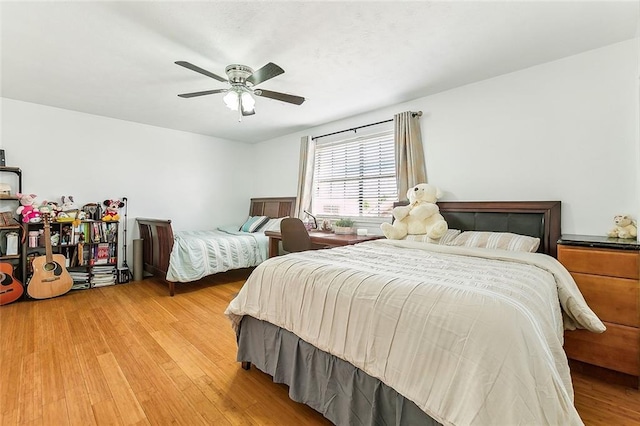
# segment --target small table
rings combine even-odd
[[[360,236],[353,234],[336,234],[328,232],[314,231],[309,231],[309,235],[312,243],[318,245],[333,247],[351,245],[367,241],[385,238],[384,235],[372,235]],[[277,231],[265,231],[265,235],[269,237],[269,258],[279,255],[279,243],[282,239],[281,233]]]

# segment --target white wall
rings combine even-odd
[[[313,136],[391,118],[395,113],[407,110],[423,110],[421,121],[429,181],[445,190],[445,200],[558,200],[563,201],[562,228],[563,233],[603,234],[611,227],[613,215],[620,212],[640,213],[638,172],[640,165],[637,152],[639,118],[638,87],[638,40],[631,40],[602,48],[383,109],[311,129],[304,133]],[[295,194],[300,132],[259,144],[255,148],[254,196]]]
[[[246,215],[250,196],[295,196],[300,138],[303,134],[317,135],[391,118],[394,113],[406,110],[423,110],[422,124],[429,181],[445,189],[447,200],[561,200],[563,204],[563,233],[601,234],[610,228],[613,214],[620,212],[640,213],[639,73],[638,39],[635,39],[372,112],[261,143],[250,145],[2,98],[2,148],[6,150],[8,165],[21,167],[24,172],[24,191],[38,194],[40,200],[72,194],[80,204],[125,196],[129,199],[129,231],[135,236],[132,217],[171,217],[176,229],[200,229],[231,222]]]
[[[249,199],[252,195],[250,168],[243,159],[251,156],[252,145],[50,107],[2,98],[2,147],[6,152],[8,166],[20,167],[23,172],[23,192],[36,193],[39,201],[47,199],[59,201],[62,195],[72,195],[79,205],[114,198],[128,197],[128,240],[138,235],[134,217],[172,218],[175,230],[194,229],[210,229],[218,225],[238,222],[246,217],[249,207]]]

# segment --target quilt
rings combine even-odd
[[[344,247],[295,253],[269,259],[257,267],[225,312],[236,329],[245,314],[286,329],[320,349],[347,361],[388,385],[413,402],[434,419],[445,425],[498,425],[582,424],[573,404],[573,392],[567,359],[562,347],[564,328],[583,328],[600,333],[606,328],[587,305],[570,275],[556,259],[543,254],[445,246],[405,241],[380,240]]]
[[[233,230],[227,227],[214,230],[202,231],[179,231],[174,236],[174,244],[171,252],[169,265],[166,276],[167,281],[180,282],[189,282],[197,280],[209,275],[234,269],[256,266],[268,258],[268,238],[262,233],[250,233]]]

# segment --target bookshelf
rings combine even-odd
[[[21,282],[24,276],[19,274],[21,270],[19,241],[21,237],[22,228],[16,217],[15,211],[19,205],[19,200],[16,193],[22,192],[22,172],[20,168],[16,167],[0,166],[1,183],[0,192],[0,240],[3,242],[0,245],[0,262],[11,264],[14,269],[14,273]],[[12,241],[16,244],[12,247],[8,247],[8,241]],[[17,247],[17,252],[11,251]]]
[[[72,290],[85,289],[115,284],[118,282],[117,269],[119,246],[118,235],[119,221],[83,220],[76,227],[72,222],[51,222],[50,229],[53,254],[62,254],[66,259],[66,267],[74,281]],[[27,228],[27,237],[22,247],[22,253],[23,275],[27,284],[33,272],[31,266],[32,258],[45,255],[44,228],[43,223],[28,223]]]

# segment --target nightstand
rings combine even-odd
[[[634,377],[632,382],[638,387],[640,374],[640,243],[634,239],[621,239],[595,236],[573,235],[563,235],[558,242],[558,259],[572,275],[589,306],[604,323],[608,330],[599,335],[585,330],[565,331],[565,347],[568,358],[629,375]]]

